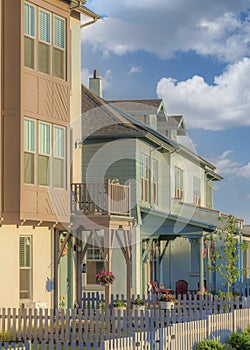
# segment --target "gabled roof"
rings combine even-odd
[[[82,86],[82,97],[81,95],[82,103],[82,127],[84,139],[88,137],[108,137],[112,136],[127,137],[141,137],[145,135],[145,131],[140,129],[130,122],[120,114],[118,113],[112,108],[105,101],[94,94],[93,92],[83,85]]]
[[[187,148],[181,145],[146,125],[142,123],[118,108],[114,105],[97,96],[82,84],[82,109],[83,119],[82,117],[83,135],[84,139],[88,138],[129,137],[144,137],[165,149],[171,150],[175,150],[184,155],[202,164],[206,169],[206,167],[213,171],[215,170],[215,166],[210,163]]]
[[[153,114],[157,115],[161,110],[163,107],[165,110],[163,102],[161,99],[151,99],[145,100],[147,99],[143,100],[109,100],[108,102],[127,113],[136,114]]]

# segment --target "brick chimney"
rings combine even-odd
[[[98,71],[95,69],[93,72],[93,77],[91,78],[89,78],[89,89],[98,96],[102,98],[102,79],[98,77]]]

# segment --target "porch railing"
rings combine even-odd
[[[71,212],[74,216],[82,212],[86,215],[110,215],[129,216],[131,215],[130,208],[130,185],[122,185],[118,183],[112,183],[109,179],[106,184],[86,183],[75,183],[71,184]]]
[[[182,202],[178,199],[174,199],[173,198],[172,203],[171,213],[187,219],[190,219],[206,223],[212,225],[217,226],[219,222],[219,216],[220,212],[216,210],[208,208],[198,206],[188,203]]]

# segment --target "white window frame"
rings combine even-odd
[[[179,168],[180,167],[175,166],[174,171],[174,197],[175,199],[179,199],[183,200],[184,192],[184,173],[183,169]]]
[[[201,205],[201,179],[196,176],[194,176],[193,179],[193,204],[199,206]]]
[[[148,155],[144,154],[142,154],[141,157],[141,198],[143,202],[148,202],[149,204],[149,180],[150,182],[149,169],[150,158]]]
[[[38,126],[38,182],[39,186],[48,186],[50,185],[51,177],[49,163],[50,163],[51,151],[51,135],[52,125],[43,121],[39,121]],[[40,171],[39,166],[39,158],[40,156],[47,157],[48,159],[47,180],[48,178],[47,184],[41,184],[39,180],[39,175]],[[43,125],[49,128],[49,138],[47,141],[47,136],[45,132],[45,138],[41,140],[40,126]],[[46,144],[48,140],[49,144],[49,145]],[[46,149],[47,147],[48,145],[48,149]],[[42,144],[43,142],[43,146]]]
[[[63,77],[60,77],[56,76],[57,78],[61,79],[66,80],[66,19],[58,15],[53,14],[53,40],[52,44],[53,48],[53,52],[55,48],[63,52],[64,64],[64,66]],[[55,24],[55,19],[58,19],[64,23],[64,34],[63,47],[60,47],[62,46],[56,44],[55,39],[56,41]],[[54,62],[54,53],[52,53],[53,59],[52,59]],[[53,71],[53,66],[52,68],[52,72],[53,76],[55,76]]]
[[[22,300],[32,300],[32,295],[33,289],[32,291],[33,281],[33,244],[32,235],[25,235],[25,234],[19,236],[19,299]],[[23,271],[28,271],[29,281],[29,285],[27,289],[28,290],[21,290],[21,284],[22,272],[25,272]],[[25,261],[25,249],[28,249],[27,247],[29,247],[29,267],[24,265],[28,265],[27,262],[23,261],[23,264],[21,260],[22,258],[21,254],[23,254],[23,258]],[[21,239],[25,239],[27,244],[26,243],[22,249],[21,245]],[[27,297],[23,298],[21,294],[25,292],[28,293]],[[20,250],[23,249],[23,252]]]
[[[102,271],[104,268],[104,260],[102,256],[101,252],[93,236],[92,237],[91,242],[88,243],[86,258],[87,270],[88,272],[88,264],[93,263],[98,263],[98,262],[103,264],[103,266]],[[88,275],[87,273],[86,280],[86,284],[90,286],[91,285],[99,285],[99,282],[97,281],[94,283],[90,283],[88,280],[89,273]],[[98,236],[101,246],[104,246],[104,238],[103,234]],[[96,269],[95,269],[96,271],[94,272],[99,273],[100,271]]]
[[[159,200],[158,196],[158,192],[159,174],[159,164],[158,160],[154,159],[152,159],[152,195],[153,203],[156,205],[158,205]]]
[[[65,127],[64,126],[54,125],[53,128],[53,169],[54,167],[54,160],[57,159],[61,160],[64,162],[63,165],[63,182],[62,186],[57,186],[56,187],[55,182],[53,179],[53,187],[61,188],[65,188],[66,186],[66,176],[67,178],[66,169],[66,163],[67,159],[66,154],[66,133],[67,131]],[[55,134],[55,130],[58,129],[63,130],[63,145],[57,149],[58,146],[57,141],[57,137]],[[54,172],[54,169],[51,170]]]
[[[52,35],[52,19],[51,21],[52,16],[51,12],[44,10],[46,9],[40,8],[38,10],[38,51],[39,49],[39,43],[46,45],[49,47],[49,62],[48,64],[49,68],[49,72],[42,72],[42,73],[51,75],[52,56],[51,50],[52,51],[51,47]],[[49,33],[49,41],[41,39],[40,34],[40,13],[42,12],[45,14],[49,15],[49,29],[48,27]],[[38,63],[38,68],[40,72],[41,72],[39,68],[39,61]],[[38,55],[38,60],[39,58],[39,53]]]
[[[36,6],[26,1],[24,3],[24,37],[28,38],[32,40],[33,40],[34,50],[34,58],[33,56],[34,62],[34,67],[31,67],[25,66],[26,68],[35,70],[36,68]],[[31,32],[30,34],[30,27],[31,25],[29,20],[29,33],[26,33],[25,30],[25,5],[26,5],[33,8],[34,10],[34,36]]]
[[[33,178],[34,176],[34,181],[30,183],[26,182],[25,183],[25,184],[32,185],[36,184],[36,120],[25,116],[24,118],[23,131],[23,136],[24,140],[23,142],[24,148],[24,152],[23,157],[25,156],[25,153],[29,154],[33,154],[34,160],[34,171]],[[25,135],[25,121],[27,121],[33,123],[34,127],[34,147],[31,147],[30,142],[30,128],[28,128],[28,135]],[[28,147],[25,147],[26,146],[26,142],[28,142]]]

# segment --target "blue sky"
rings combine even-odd
[[[214,208],[226,213],[231,213],[244,219],[250,225],[250,61],[250,0],[244,0],[173,0],[91,0],[86,5],[103,17],[95,24],[82,29],[82,81],[86,84],[94,68],[98,70],[103,79],[104,99],[164,98],[168,114],[180,114],[184,116],[189,133],[198,154],[210,161],[217,166],[217,172],[224,177],[223,181],[216,183]]]

